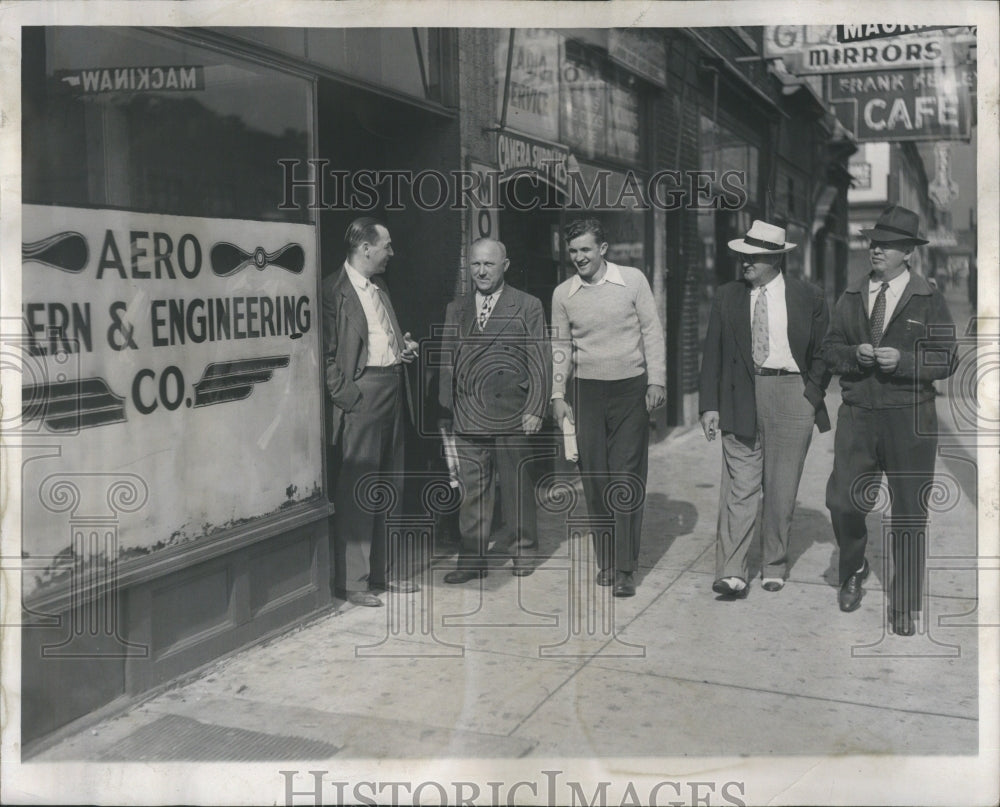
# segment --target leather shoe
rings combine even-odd
[[[347,601],[357,606],[374,607],[382,607],[384,604],[379,597],[370,591],[352,591],[347,593]]]
[[[900,612],[889,610],[889,623],[893,633],[899,636],[912,636],[915,632],[915,624],[910,612]]]
[[[612,593],[614,597],[631,597],[635,595],[635,585],[632,573],[618,572],[615,578],[614,588]]]
[[[399,579],[397,580],[391,580],[387,582],[386,587],[389,592],[398,593],[413,593],[420,590],[420,586],[411,580]]]
[[[748,595],[749,587],[745,582],[742,588],[737,588],[728,582],[728,578],[715,580],[712,586],[712,590],[716,593],[728,599],[743,599]]]
[[[456,569],[446,574],[444,578],[444,582],[450,584],[461,584],[473,579],[484,578],[488,576],[488,571],[484,569]]]
[[[615,573],[614,569],[609,567],[609,568],[600,570],[596,577],[596,583],[600,586],[609,586],[613,584],[615,580]]]
[[[839,606],[841,611],[846,612],[851,612],[857,609],[860,605],[862,597],[862,583],[868,576],[870,572],[870,566],[866,558],[861,570],[852,574],[845,580],[840,589],[839,596]]]
[[[523,577],[531,575],[535,568],[529,563],[522,561],[515,560],[512,572],[513,576]]]

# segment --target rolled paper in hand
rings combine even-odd
[[[440,428],[439,431],[443,444],[444,451],[443,451],[449,474],[449,485],[454,488],[459,486],[459,474],[457,450],[454,435],[444,428]]]
[[[574,424],[568,418],[564,418],[562,422],[562,426],[564,441],[564,446],[565,456],[568,461],[577,462],[579,455]]]

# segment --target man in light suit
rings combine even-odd
[[[716,292],[705,341],[699,388],[699,408],[706,439],[713,441],[718,430],[722,432],[723,466],[717,534],[715,592],[729,599],[745,597],[749,589],[747,557],[755,525],[760,493],[763,485],[762,541],[763,545],[762,588],[773,593],[782,589],[787,572],[789,531],[800,479],[814,424],[823,432],[831,429],[824,399],[830,377],[820,351],[830,317],[822,291],[810,283],[783,275],[783,255],[796,246],[785,241],[785,229],[757,220],[743,238],[730,241],[729,246],[739,257],[743,278],[721,286]]]
[[[332,447],[328,454],[328,488],[332,491],[335,510],[331,525],[333,536],[334,594],[356,605],[381,607],[380,591],[416,591],[414,583],[390,577],[384,513],[372,513],[364,505],[362,491],[355,488],[365,475],[377,473],[395,489],[397,503],[401,500],[401,475],[404,465],[404,405],[412,416],[409,387],[403,365],[415,360],[418,344],[401,331],[383,280],[379,278],[393,254],[389,230],[373,218],[361,217],[350,223],[345,235],[347,258],[343,266],[323,281],[323,330],[325,369],[327,433]]]
[[[539,431],[548,402],[551,355],[546,343],[543,306],[539,300],[504,283],[504,277],[510,263],[502,242],[481,238],[471,245],[469,271],[476,293],[450,302],[446,311],[439,393],[442,427],[454,431],[463,498],[459,512],[461,543],[457,569],[445,575],[445,583],[458,584],[487,576],[487,551],[494,506],[495,475],[499,477],[501,503],[505,522],[513,528],[511,544],[490,550],[490,554],[511,554],[516,576],[532,573],[537,542],[535,502],[530,460],[537,449],[533,436]]]

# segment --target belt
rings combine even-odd
[[[396,364],[387,366],[377,366],[369,365],[364,368],[364,374],[402,374],[403,370],[401,362]]]
[[[755,367],[754,370],[755,375],[762,376],[776,376],[799,375],[801,374],[797,371],[791,371],[784,369],[777,368]]]

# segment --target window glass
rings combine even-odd
[[[44,53],[25,53],[23,178],[25,202],[124,209],[195,216],[308,222],[308,209],[280,210],[284,189],[282,159],[306,159],[311,156],[311,85],[306,80],[226,56],[185,42],[125,28],[56,27],[46,29],[38,44]]]
[[[578,157],[586,159],[609,158],[618,162],[640,163],[642,155],[643,98],[633,76],[611,64],[605,52],[549,29],[516,29],[514,40],[506,121],[508,127],[568,145]],[[496,36],[495,62],[497,115],[502,120],[509,39],[509,31],[499,30]]]

